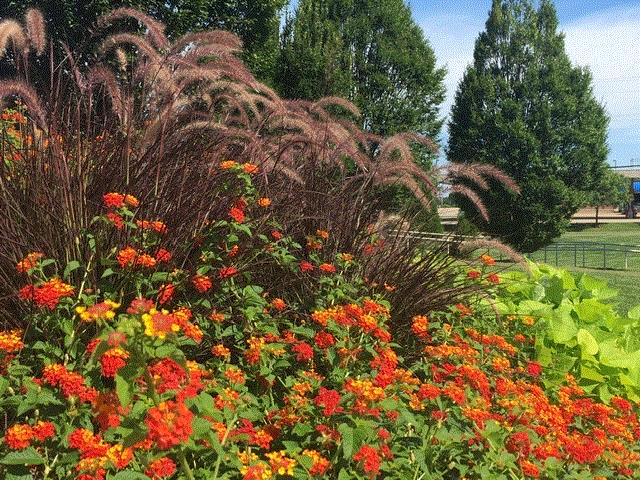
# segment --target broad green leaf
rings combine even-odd
[[[314,431],[313,427],[305,423],[297,423],[292,430],[292,433],[298,436],[304,437],[307,436]]]
[[[0,396],[5,392],[9,385],[9,380],[3,377],[0,377]]]
[[[13,451],[4,456],[0,461],[0,463],[7,465],[40,465],[45,463],[45,459],[32,447],[27,448],[22,450],[17,451]]]
[[[594,323],[596,322],[603,323],[608,319],[617,315],[611,305],[603,304],[599,300],[592,298],[583,300],[574,306],[574,308],[581,322]]]
[[[101,278],[106,278],[114,274],[114,273],[113,269],[109,268],[108,268],[106,269],[105,269],[101,276]]]
[[[636,320],[640,320],[640,305],[637,305],[629,310],[627,314],[627,316],[631,319]]]
[[[14,465],[10,466],[6,469],[4,480],[33,480],[33,477],[29,470],[29,467],[23,466]]]
[[[129,382],[118,374],[117,373],[115,379],[116,389],[116,393],[120,402],[122,406],[128,406],[131,401],[132,397],[132,388]]]
[[[285,449],[289,453],[297,454],[298,453],[302,450],[299,445],[298,442],[292,441],[283,441],[282,444]]]
[[[149,480],[149,477],[141,473],[130,470],[124,470],[126,471],[121,471],[112,476],[108,477],[111,480]]]
[[[581,368],[581,376],[583,379],[592,380],[598,382],[605,382],[607,379],[596,370],[589,367],[582,365]]]
[[[572,306],[565,300],[558,308],[553,311],[549,320],[549,333],[552,340],[557,343],[564,344],[575,338],[578,329],[573,319],[571,314],[573,310]]]
[[[207,434],[211,429],[211,423],[205,419],[195,416],[192,421],[192,428],[193,432],[197,437],[201,437]]]
[[[350,475],[346,469],[341,469],[338,475],[338,480],[352,480],[352,476]]]
[[[527,315],[544,316],[550,314],[553,308],[553,306],[548,303],[546,303],[534,300],[524,300],[519,303],[517,309],[517,313],[523,315]]]
[[[638,351],[631,353],[626,352],[616,345],[615,339],[609,340],[599,343],[600,353],[599,358],[601,363],[607,366],[621,368],[636,368],[640,363],[640,351]]]
[[[298,460],[301,466],[308,470],[311,469],[314,463],[313,459],[305,455],[298,456]]]
[[[80,268],[80,262],[76,260],[73,260],[69,262],[65,268],[63,275],[63,276],[66,280],[72,272],[79,268]]]
[[[592,336],[590,332],[584,329],[579,329],[576,336],[578,344],[581,348],[583,354],[592,355],[596,355],[599,350],[598,344],[594,337]]]
[[[154,272],[151,276],[150,282],[154,283],[165,282],[169,279],[171,274],[168,272]]]
[[[560,305],[564,297],[564,289],[563,280],[558,276],[554,276],[550,278],[545,290],[545,297],[547,301],[555,305]]]
[[[537,353],[536,355],[537,359],[541,364],[543,366],[549,366],[552,362],[555,351],[553,349],[546,347],[542,341],[538,344],[536,344],[536,349]]]
[[[353,453],[354,433],[354,429],[348,425],[344,423],[338,426],[338,431],[340,432],[342,441],[341,443],[344,459],[350,459]]]
[[[139,427],[131,431],[123,438],[122,443],[124,447],[130,447],[142,441],[146,438],[147,434],[146,429]]]

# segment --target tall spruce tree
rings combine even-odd
[[[315,99],[330,95],[342,96],[354,102],[361,110],[364,127],[371,132],[387,136],[406,131],[418,132],[438,141],[443,123],[438,110],[446,92],[443,85],[445,70],[436,66],[435,54],[420,28],[412,18],[410,9],[403,0],[300,0],[295,15],[286,22],[282,40],[281,56],[276,84],[282,95],[289,98]],[[401,204],[411,203],[411,196],[399,189],[390,194],[389,208],[396,208]],[[426,167],[432,163],[434,157],[422,149],[417,156]]]
[[[537,10],[530,0],[494,0],[485,29],[476,40],[473,63],[466,71],[457,91],[449,129],[448,159],[453,162],[480,162],[493,164],[512,176],[520,185],[522,193],[517,197],[496,184],[482,195],[491,216],[488,223],[473,213],[473,206],[461,199],[461,204],[481,229],[504,240],[524,252],[531,252],[560,235],[588,193],[599,184],[606,168],[608,115],[595,99],[592,90],[592,77],[587,69],[573,66],[565,52],[563,34],[559,32],[556,12],[551,0],[542,0]]]
[[[258,78],[272,84],[277,61],[279,45],[279,30],[281,13],[289,0],[86,0],[2,0],[0,4],[0,18],[20,18],[28,8],[34,7],[40,9],[44,16],[52,38],[66,42],[73,51],[90,49],[92,26],[98,17],[118,7],[130,7],[139,9],[165,24],[167,37],[174,39],[188,32],[219,28],[231,31],[239,35],[244,44],[244,59]]]

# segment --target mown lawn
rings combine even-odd
[[[575,225],[572,229],[563,234],[557,241],[560,242],[601,242],[640,245],[640,223],[611,223],[609,224],[604,224],[599,227]]]

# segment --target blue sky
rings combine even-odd
[[[574,64],[589,67],[593,74],[594,95],[605,107],[611,118],[609,133],[610,163],[620,165],[628,164],[633,158],[640,164],[640,0],[555,0],[561,29],[565,34],[566,51]],[[447,67],[448,73],[446,78],[447,98],[441,109],[442,116],[448,115],[456,88],[465,68],[472,60],[474,43],[477,36],[483,29],[491,4],[491,0],[405,0],[410,5],[415,20],[422,28],[435,51],[439,65]]]

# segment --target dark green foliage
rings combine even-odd
[[[572,215],[582,203],[586,192],[593,190],[604,174],[608,149],[606,143],[608,118],[602,106],[594,99],[589,71],[572,66],[565,52],[563,35],[557,31],[558,24],[555,9],[550,1],[543,0],[536,11],[530,0],[494,0],[486,28],[476,41],[473,64],[466,71],[457,91],[450,125],[449,160],[462,163],[477,162],[493,164],[514,178],[523,190],[519,197],[496,185],[481,195],[491,217],[488,223],[474,215],[474,220],[481,228],[523,251],[534,251],[562,233]],[[475,212],[469,203],[461,201],[461,205],[471,215]]]
[[[288,2],[284,0],[87,0],[5,0],[0,3],[0,19],[21,17],[29,7],[35,7],[41,10],[45,18],[50,37],[66,42],[73,51],[83,50],[88,51],[87,43],[90,39],[94,24],[98,17],[118,7],[133,7],[150,15],[166,25],[166,35],[173,40],[188,32],[216,29],[233,30],[244,42],[244,59],[258,78],[268,82],[272,81],[277,58],[280,12]]]
[[[622,207],[628,204],[633,198],[630,179],[610,169],[607,169],[601,180],[593,191],[588,194],[586,198],[585,204],[592,206],[609,206]]]
[[[446,71],[437,67],[434,52],[419,27],[412,18],[409,7],[401,0],[301,0],[294,18],[287,19],[283,36],[281,57],[278,71],[277,86],[283,96],[290,98],[316,99],[331,95],[344,96],[360,107],[364,129],[383,137],[410,130],[434,139],[439,137],[442,125],[438,109],[444,98],[443,79]],[[399,189],[387,192],[393,210],[407,205],[408,195]],[[434,156],[425,149],[417,155],[426,170],[430,167]]]
[[[315,99],[330,95],[341,95],[351,100],[361,109],[367,129],[375,133],[387,136],[404,131],[414,131],[437,139],[443,122],[439,117],[438,107],[444,98],[444,70],[436,67],[435,55],[419,26],[412,19],[409,7],[401,0],[301,0],[295,17],[287,22],[283,38],[282,56],[279,71],[278,85],[283,95],[289,98]]]

